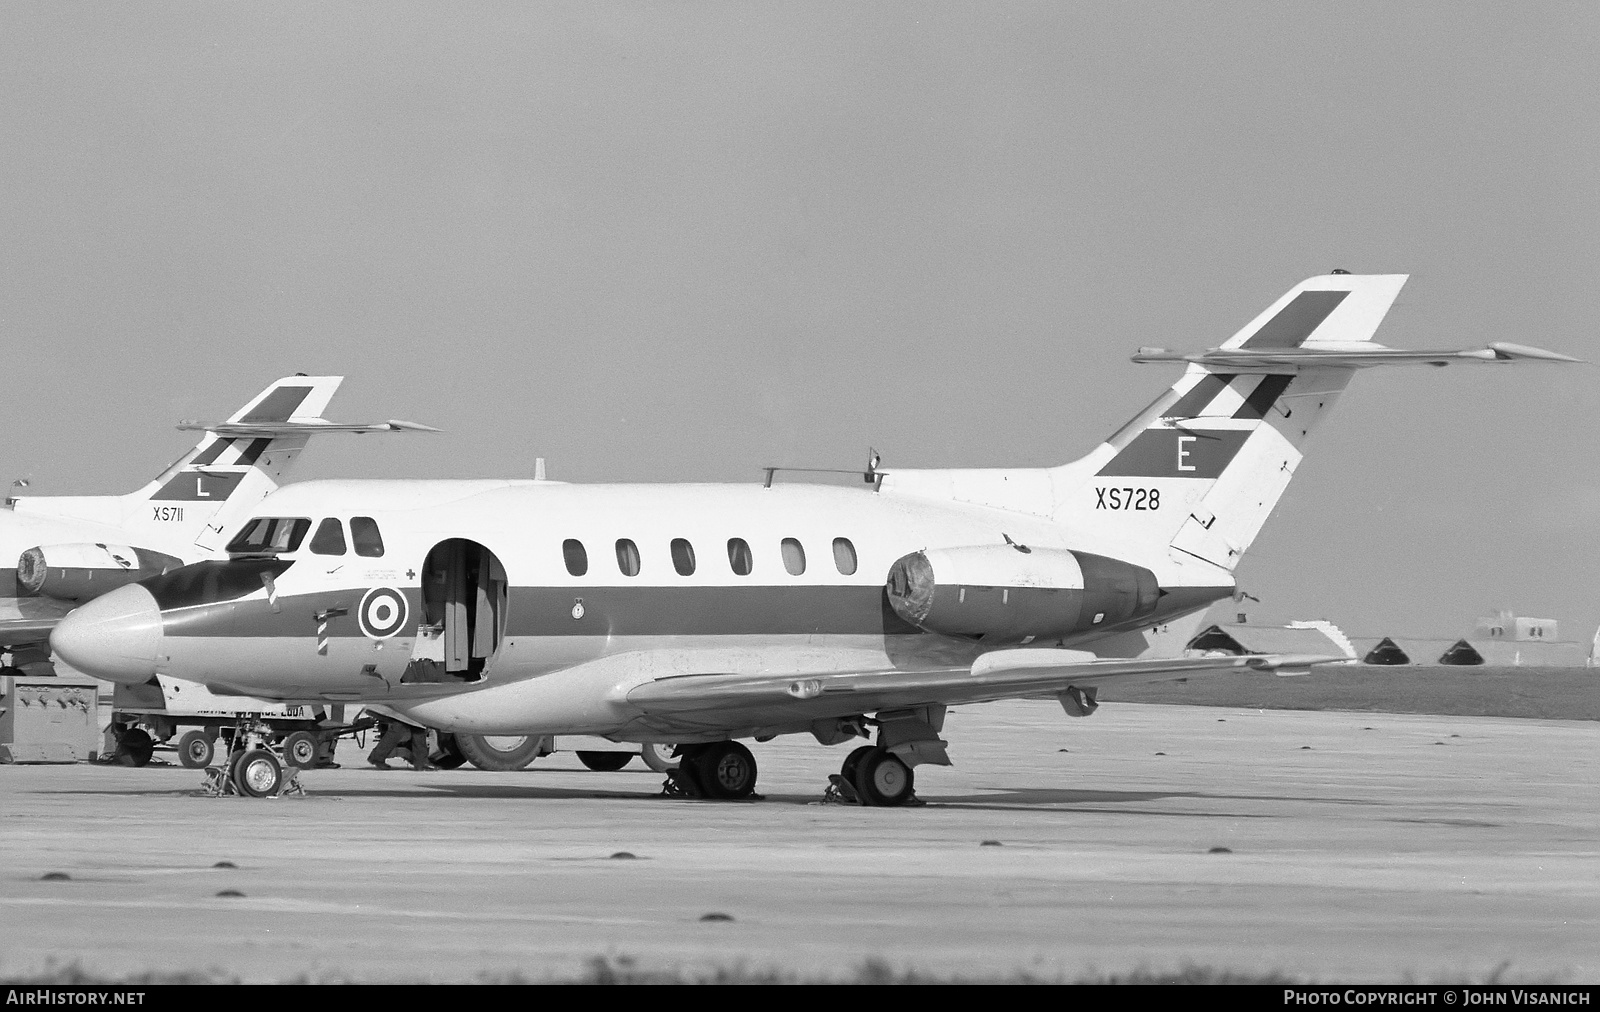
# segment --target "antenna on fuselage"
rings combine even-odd
[[[542,481],[546,480],[546,460],[542,457],[537,457],[535,461],[534,480],[538,481]]]
[[[873,485],[875,491],[880,489],[885,473],[878,470],[881,457],[875,449],[869,447],[869,459],[865,470],[859,470],[836,468],[814,468],[779,466],[767,466],[762,468],[764,475],[763,487],[770,488],[777,473],[781,471],[838,474],[856,474],[861,476],[864,483]]]

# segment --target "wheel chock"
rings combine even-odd
[[[224,767],[209,766],[204,769],[205,781],[203,788],[203,796],[212,797],[221,797],[231,794],[236,793]]]
[[[841,774],[829,774],[829,785],[824,794],[823,803],[860,805],[864,804],[855,788]]]
[[[678,768],[667,771],[662,788],[662,795],[670,797],[680,797],[694,799],[704,799],[706,795],[698,780],[693,766],[685,760]]]

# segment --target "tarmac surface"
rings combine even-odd
[[[345,769],[304,774],[310,796],[259,801],[200,797],[201,773],[179,767],[0,766],[0,980],[74,962],[98,975],[197,970],[253,981],[463,981],[579,975],[596,957],[693,972],[735,967],[845,977],[869,959],[949,977],[1024,973],[1064,979],[1190,965],[1324,982],[1600,982],[1600,723],[1571,721],[1109,703],[1089,720],[1068,720],[1054,703],[1010,702],[953,710],[944,730],[956,768],[918,768],[919,808],[873,809],[816,803],[846,752],[796,737],[755,745],[765,800],[737,804],[661,798],[660,779],[637,762],[617,774],[585,771],[569,753],[544,758],[522,773],[372,771],[348,742],[339,749]]]

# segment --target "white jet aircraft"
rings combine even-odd
[[[578,485],[539,481],[306,481],[270,495],[227,547],[231,559],[197,564],[125,587],[83,606],[56,629],[53,646],[69,663],[107,679],[142,682],[158,672],[206,683],[212,690],[290,700],[360,701],[441,730],[489,735],[590,734],[625,742],[675,742],[683,759],[668,788],[721,799],[750,796],[756,784],[756,762],[739,740],[808,732],[826,746],[865,738],[832,782],[868,805],[900,805],[912,799],[915,765],[950,763],[941,733],[947,706],[1018,697],[1054,697],[1074,717],[1092,713],[1100,685],[1179,678],[1207,671],[1303,664],[1309,659],[1149,657],[1162,629],[1233,593],[1233,573],[1301,462],[1303,449],[1357,369],[1380,365],[1576,361],[1547,351],[1501,344],[1474,351],[1398,352],[1370,341],[1406,276],[1336,273],[1303,281],[1218,348],[1189,356],[1144,348],[1135,360],[1187,363],[1178,382],[1079,461],[1042,469],[879,470],[873,461],[857,487],[776,483]]]
[[[0,648],[12,654],[11,668],[48,663],[48,635],[63,616],[83,602],[130,583],[205,558],[220,557],[225,533],[283,481],[311,436],[322,432],[434,431],[411,422],[334,423],[320,416],[344,377],[291,376],[276,381],[223,423],[180,422],[178,429],[205,432],[195,447],[137,492],[105,496],[28,496],[9,499],[0,519]]]

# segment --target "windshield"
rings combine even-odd
[[[226,550],[231,554],[274,554],[296,551],[309,528],[311,521],[306,518],[279,518],[263,517],[250,520],[229,543]]]

